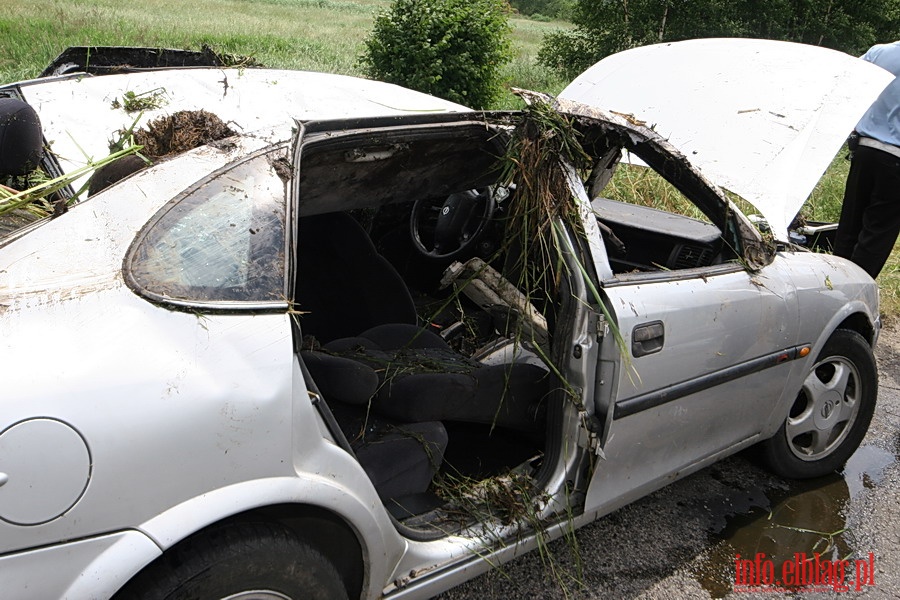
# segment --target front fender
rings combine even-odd
[[[878,288],[874,281],[861,269],[850,261],[832,255],[804,252],[782,254],[797,292],[799,307],[799,327],[797,341],[801,344],[809,344],[811,351],[807,357],[795,361],[785,384],[782,399],[773,411],[762,434],[763,439],[774,435],[785,419],[807,375],[817,359],[827,341],[840,326],[849,321],[865,322],[867,328],[871,328],[873,344],[877,339],[880,328]]]
[[[817,355],[824,343],[839,325],[854,315],[862,315],[876,333],[879,326],[879,301],[877,285],[867,273],[850,261],[836,256],[818,253],[798,252],[785,255],[785,262],[797,292],[800,318],[798,341],[813,344],[813,355]]]
[[[819,354],[827,341],[838,328],[847,321],[859,315],[864,317],[874,332],[872,343],[873,350],[879,334],[881,325],[879,317],[870,313],[869,308],[864,302],[858,301],[853,301],[842,307],[829,321],[813,345],[810,354],[811,360],[814,360]],[[869,337],[863,332],[859,332],[867,339]],[[812,362],[808,364],[811,366]]]

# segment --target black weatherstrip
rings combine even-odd
[[[752,359],[742,363],[689,380],[624,400],[615,405],[613,419],[620,419],[679,399],[684,397],[740,378],[808,355],[809,345],[802,345],[793,347]],[[804,348],[808,352],[801,352]]]

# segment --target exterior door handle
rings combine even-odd
[[[632,336],[632,353],[635,358],[644,356],[658,352],[662,350],[664,343],[664,325],[662,321],[655,321],[638,325],[633,329]]]

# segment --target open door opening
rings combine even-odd
[[[293,297],[301,356],[352,449],[391,514],[405,526],[449,533],[488,516],[515,521],[541,491],[537,479],[550,449],[558,448],[559,412],[566,401],[557,369],[551,365],[555,326],[563,309],[548,290],[520,286],[522,274],[516,248],[504,241],[505,224],[516,190],[502,185],[498,163],[505,150],[506,131],[480,122],[463,121],[402,127],[370,127],[337,134],[307,129],[298,153],[300,166],[296,180],[296,280]]]

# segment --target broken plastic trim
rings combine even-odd
[[[57,76],[77,72],[101,75],[139,71],[140,70],[179,67],[219,67],[226,66],[225,60],[205,45],[201,51],[193,51],[177,49],[133,47],[69,47],[53,60],[41,73],[39,77]]]

